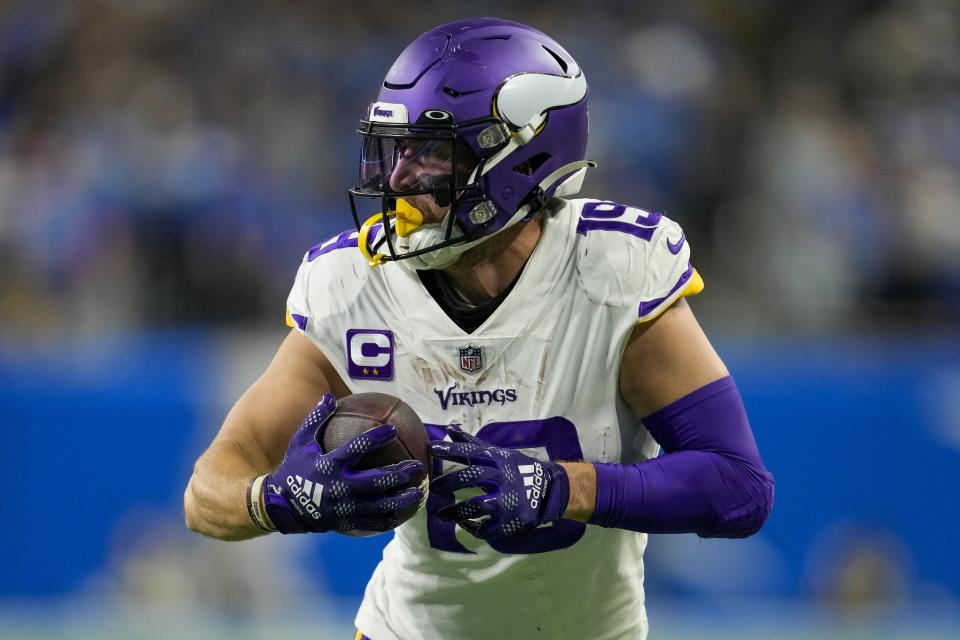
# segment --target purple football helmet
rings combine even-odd
[[[363,139],[358,186],[350,190],[351,208],[360,234],[359,247],[373,265],[387,260],[403,260],[413,268],[445,268],[465,250],[539,210],[551,196],[576,194],[589,161],[584,160],[588,133],[588,88],[582,70],[568,53],[550,37],[526,25],[491,17],[452,22],[435,28],[417,38],[401,54],[387,74],[377,98],[358,130]],[[421,212],[403,198],[427,195],[448,212],[442,222],[425,223]],[[358,198],[378,198],[381,212],[364,220],[358,210]],[[401,167],[417,169],[412,179],[397,180]]]

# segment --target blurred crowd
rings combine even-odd
[[[951,327],[960,319],[960,4],[954,0],[673,2],[417,2],[404,8],[391,2],[158,0],[14,0],[0,3],[0,332],[111,331],[199,323],[281,324],[285,295],[305,249],[352,225],[345,190],[355,183],[359,141],[353,130],[393,60],[407,42],[434,24],[481,13],[524,21],[556,37],[580,63],[592,88],[590,156],[601,165],[589,175],[583,193],[664,212],[684,225],[709,289],[696,308],[710,325],[736,332],[827,332]]]

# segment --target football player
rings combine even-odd
[[[389,424],[327,454],[316,444],[338,396],[365,391],[387,392],[407,401],[428,424],[434,468],[424,509],[398,527],[369,583],[355,622],[359,633],[375,640],[502,638],[643,638],[646,634],[642,558],[648,533],[695,533],[704,537],[748,537],[762,526],[773,504],[773,480],[760,458],[737,387],[684,300],[703,288],[682,229],[666,216],[610,201],[573,198],[592,162],[586,160],[588,87],[583,71],[562,46],[534,28],[499,19],[472,19],[439,26],[414,40],[393,64],[359,129],[362,145],[359,181],[349,196],[357,227],[307,251],[287,303],[290,332],[262,377],[240,398],[193,473],[184,501],[188,527],[219,539],[244,539],[276,530],[285,534],[394,527],[399,512],[426,497],[420,488],[398,489],[422,468],[413,460],[359,474],[349,469],[358,457],[396,436]]]

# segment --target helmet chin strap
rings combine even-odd
[[[472,241],[441,248],[441,249],[399,261],[411,270],[436,269],[443,269],[455,263],[463,253],[500,233],[518,223],[531,213],[533,203],[528,203],[518,209],[503,227],[493,233]],[[582,185],[587,168],[596,167],[596,162],[589,160],[581,160],[562,166],[545,177],[536,187],[543,193],[555,184],[561,177],[572,172],[573,174],[562,182],[555,191],[555,196],[569,196],[578,193]],[[444,241],[443,229],[449,221],[445,217],[443,222],[435,225],[424,225],[403,237],[398,238],[398,246],[408,245],[405,249],[414,250]],[[451,210],[446,216],[453,215]]]
[[[387,218],[396,217],[394,229],[399,237],[404,238],[410,235],[423,224],[424,217],[421,211],[403,200],[397,200],[395,210],[379,212],[367,219],[359,229],[358,238],[358,248],[372,267],[380,266],[386,257],[383,253],[370,254],[369,234],[374,225],[380,223],[383,228],[388,227]]]

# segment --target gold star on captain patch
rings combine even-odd
[[[366,368],[365,368],[362,370],[364,375],[368,375],[369,374],[369,370]]]
[[[379,370],[375,368],[373,370],[373,374],[374,376],[378,376],[379,374]]]

